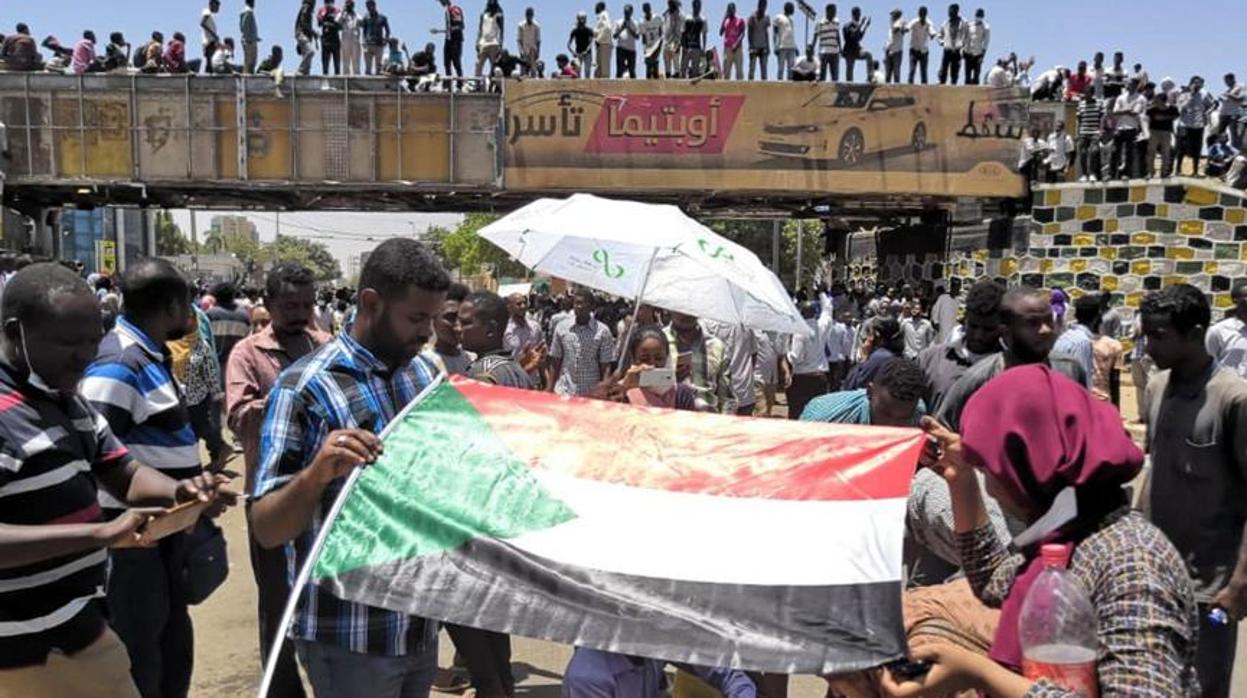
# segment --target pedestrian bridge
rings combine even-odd
[[[5,203],[26,212],[71,203],[246,209],[463,210],[507,208],[536,196],[581,191],[744,211],[930,207],[969,197],[1005,200],[1023,195],[1024,185],[1016,170],[1017,143],[1031,119],[1026,94],[1012,89],[733,82],[507,80],[497,92],[409,92],[395,79],[369,77],[272,79],[268,77],[0,74],[0,113],[11,157],[1,162]]]

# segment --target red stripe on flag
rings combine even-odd
[[[547,393],[514,390],[457,378],[451,383],[479,412],[513,454],[532,467],[577,477],[647,488],[722,496],[799,500],[857,500],[905,497],[925,439],[919,430],[810,423],[784,420],[746,418],[634,407],[613,402],[561,397]]]
[[[7,393],[0,394],[0,412],[8,410],[18,405],[23,404],[24,399],[20,393],[14,392],[9,392]]]

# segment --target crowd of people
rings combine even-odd
[[[382,427],[440,373],[460,374],[496,385],[653,407],[765,418],[781,407],[804,422],[921,427],[930,435],[907,502],[904,611],[912,656],[932,664],[917,678],[878,672],[828,677],[833,694],[940,695],[975,689],[998,695],[1069,695],[1045,680],[1023,679],[1016,626],[1021,600],[1039,570],[1036,547],[1009,548],[1019,537],[1070,546],[1070,571],[1086,588],[1097,614],[1099,687],[1104,695],[1228,696],[1237,628],[1247,609],[1247,283],[1234,288],[1234,311],[1215,325],[1205,294],[1183,283],[1147,295],[1133,329],[1099,296],[1069,297],[1063,292],[997,284],[843,285],[795,295],[810,335],[786,336],[596,296],[590,291],[499,295],[455,285],[434,255],[416,241],[395,238],[375,248],[355,289],[319,293],[311,271],[291,262],[274,264],[261,291],[225,283],[202,289],[166,260],[151,258],[132,264],[118,280],[57,264],[0,258],[0,638],[0,694],[62,696],[186,696],[192,681],[194,631],[187,608],[213,593],[225,557],[214,518],[244,492],[262,657],[279,650],[272,696],[303,696],[299,664],[317,695],[400,697],[471,685],[482,698],[515,696],[506,634],[448,625],[460,661],[437,671],[437,623],[343,601],[314,582],[303,590],[287,642],[272,644],[291,583],[347,473],[377,458]],[[660,698],[664,663],[578,647],[563,677],[563,695]],[[1126,432],[1120,412],[1123,338],[1131,335],[1150,467],[1142,494],[1131,495],[1145,457]],[[732,698],[785,695],[787,676],[685,666]],[[142,539],[149,506],[202,501],[208,514],[191,531],[154,542]],[[1062,519],[1049,511],[1066,487],[1077,493],[1077,512]],[[644,380],[658,369],[672,372],[673,382]],[[230,470],[239,445],[246,474]]]
[[[1247,189],[1247,156],[1243,152],[1247,128],[1247,92],[1233,73],[1223,76],[1225,91],[1213,98],[1199,75],[1180,88],[1168,77],[1156,85],[1138,63],[1128,76],[1122,68],[1123,56],[1117,52],[1112,69],[1102,67],[1103,55],[1098,53],[1092,68],[1081,62],[1074,73],[1060,68],[1045,74],[1043,97],[1063,95],[1063,99],[1077,103],[1076,122],[1072,134],[1060,120],[1049,134],[1034,128],[1022,141],[1018,168],[1032,181],[1063,182],[1074,169],[1080,183],[1183,175],[1183,161],[1190,159],[1190,176],[1200,175],[1200,163],[1207,148],[1204,176],[1221,179],[1233,188]]]

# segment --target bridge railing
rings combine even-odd
[[[270,77],[107,75],[74,76],[33,73],[0,73],[0,121],[6,125],[12,156],[7,168],[9,185],[79,183],[85,185],[129,182],[147,185],[254,185],[328,184],[366,188],[495,189],[501,186],[500,97],[489,93],[411,93],[396,80],[376,77],[288,78],[277,83]]]

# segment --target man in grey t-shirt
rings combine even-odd
[[[1196,664],[1204,696],[1228,696],[1236,648],[1237,622],[1247,615],[1247,552],[1242,549],[1247,521],[1247,383],[1230,370],[1217,366],[1205,348],[1204,336],[1212,316],[1204,293],[1185,283],[1147,295],[1140,310],[1147,351],[1160,370],[1148,383],[1148,443],[1153,465],[1144,501],[1152,521],[1170,538],[1187,563],[1201,612]],[[1211,608],[1223,609],[1229,622],[1212,622],[1208,616]]]
[[[752,416],[756,403],[755,380],[755,366],[757,354],[757,347],[753,333],[739,325],[703,319],[701,325],[704,332],[717,338],[724,342],[730,369],[732,391],[736,405],[736,415]]]

